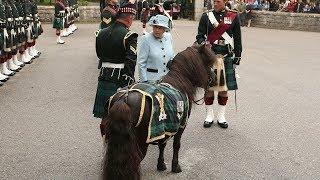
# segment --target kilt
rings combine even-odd
[[[57,29],[62,30],[64,26],[63,22],[63,18],[56,18],[55,16],[53,23],[53,28]]]
[[[228,54],[224,59],[225,72],[226,78],[226,82],[228,90],[237,90],[238,88],[236,79],[235,74],[235,70],[233,66],[234,65],[232,55],[230,55],[229,51],[227,46],[223,46],[215,45],[214,47],[213,45],[213,50],[215,53],[216,54],[221,54],[223,55]]]
[[[235,70],[233,66],[233,59],[234,58],[226,56],[228,57],[225,57],[224,62],[225,67],[226,81],[228,89],[229,90],[237,90],[238,88],[236,79],[235,74]]]
[[[94,117],[98,118],[102,118],[104,114],[106,109],[107,109],[106,104],[106,103],[111,96],[115,93],[116,93],[117,89],[121,87],[121,86],[116,83],[115,83],[108,81],[103,80],[99,80],[98,84],[97,89],[94,106],[93,111]]]

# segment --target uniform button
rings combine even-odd
[[[164,66],[166,63],[163,63]]]
[[[163,72],[166,72],[164,69]]]
[[[165,55],[162,56],[165,57]]]
[[[162,48],[160,49],[164,50],[164,48]]]

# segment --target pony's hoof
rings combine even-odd
[[[165,163],[163,161],[162,163],[158,163],[157,166],[157,170],[160,171],[165,171],[167,168]]]
[[[174,173],[178,173],[182,172],[181,168],[179,164],[175,165],[172,165],[172,172]]]

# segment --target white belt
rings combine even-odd
[[[118,64],[106,62],[103,62],[102,65],[102,67],[110,68],[114,68],[115,70],[115,68],[119,69],[123,69],[124,67],[124,63]]]

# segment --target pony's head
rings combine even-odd
[[[206,88],[208,87],[209,82],[212,78],[212,71],[213,65],[216,60],[216,56],[215,55],[210,48],[204,45],[195,45],[185,49],[185,50],[179,53],[175,56],[169,69],[170,69],[169,73],[161,79],[165,82],[167,82],[173,85],[180,90],[188,94],[189,98],[193,98],[197,87]]]
[[[194,45],[192,46],[187,48],[183,51],[179,53],[175,56],[169,71],[176,71],[182,74],[180,75],[186,77],[187,77],[194,86],[203,88],[207,88],[208,85],[212,80],[213,65],[216,60],[216,56],[215,55],[210,48],[205,45]]]

